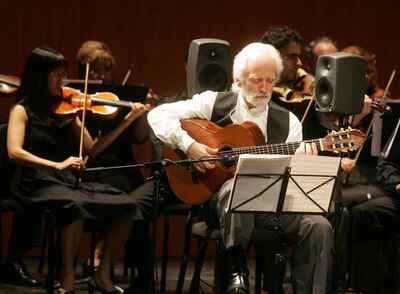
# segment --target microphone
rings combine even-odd
[[[238,155],[225,155],[220,157],[222,158],[219,161],[225,165],[233,165],[237,163],[238,159]]]

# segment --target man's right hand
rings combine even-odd
[[[215,149],[208,147],[208,146],[201,143],[196,142],[189,146],[189,147],[186,152],[187,155],[189,159],[196,160],[203,158],[201,157],[211,156],[217,154],[218,150],[219,149]],[[194,164],[195,168],[200,171],[200,172],[205,173],[207,169],[213,169],[216,165],[211,162],[200,162]]]

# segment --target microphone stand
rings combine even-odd
[[[153,181],[154,185],[154,207],[152,213],[152,223],[151,238],[150,267],[151,271],[149,275],[149,293],[151,293],[152,289],[151,285],[153,276],[157,282],[157,276],[155,277],[156,271],[155,272],[156,258],[157,225],[158,209],[160,201],[160,186],[163,173],[165,168],[174,165],[176,165],[188,168],[192,174],[192,179],[194,183],[198,182],[196,170],[193,164],[203,162],[218,161],[226,164],[230,164],[236,162],[238,156],[220,156],[216,156],[204,157],[198,160],[184,159],[175,161],[168,159],[164,159],[160,161],[155,161],[138,164],[103,167],[96,167],[88,168],[84,171],[89,172],[112,170],[131,169],[143,168],[148,169],[152,169],[152,176],[148,179]],[[159,293],[158,284],[156,281],[156,293]]]

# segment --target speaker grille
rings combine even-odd
[[[227,84],[228,86],[228,75],[225,69],[221,66],[217,64],[212,64],[205,66],[201,71],[199,75],[199,82],[201,89],[206,89],[214,91],[221,91],[225,90]]]
[[[317,102],[320,107],[326,107],[330,105],[332,101],[333,97],[333,88],[331,82],[326,78],[322,78],[318,80],[316,87],[315,93]]]

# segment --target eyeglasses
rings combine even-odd
[[[67,72],[64,70],[59,70],[55,71],[51,71],[49,74],[49,78],[55,79],[57,78],[62,79],[60,78],[65,79],[67,76]]]

